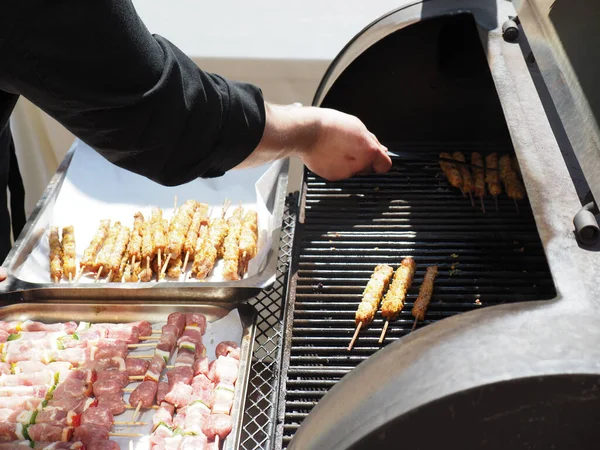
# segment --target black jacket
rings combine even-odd
[[[177,185],[202,177],[219,176],[245,159],[259,143],[264,129],[265,113],[261,91],[255,86],[226,80],[217,75],[204,72],[166,38],[150,34],[136,13],[130,0],[3,0],[0,14],[0,132],[4,129],[17,95],[23,95],[114,164],[145,176],[163,185]]]

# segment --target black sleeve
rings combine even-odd
[[[245,159],[258,145],[264,131],[265,111],[261,90],[252,85],[229,81],[217,75],[204,72],[166,38],[150,34],[136,13],[130,0],[4,0],[0,10],[0,90],[23,95],[116,165],[143,175],[161,184],[170,185],[182,184],[198,177],[218,177]]]

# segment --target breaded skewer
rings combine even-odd
[[[373,320],[383,295],[388,286],[394,272],[391,266],[384,264],[376,266],[363,292],[361,303],[358,306],[355,316],[356,329],[352,339],[348,347],[349,352],[351,350],[358,336],[360,330],[363,326],[367,327]]]
[[[98,254],[109,234],[110,226],[110,220],[101,220],[98,228],[92,240],[89,245],[85,250],[82,258],[80,262],[81,274],[85,271],[96,271],[95,262]]]
[[[142,257],[143,227],[145,218],[141,212],[136,212],[134,215],[134,223],[130,238],[127,249],[128,256],[131,258],[131,265],[134,265],[136,260],[140,261]]]
[[[185,271],[189,258],[194,258],[200,227],[208,224],[209,208],[207,204],[200,203],[193,215],[191,224],[189,229],[182,249],[185,253],[185,257],[182,266],[182,271]]]
[[[229,230],[224,242],[223,261],[224,259],[223,277],[227,280],[239,280],[239,259],[240,255],[239,250],[239,242],[242,229],[242,221],[243,209],[239,205],[234,211],[228,222]]]
[[[49,233],[49,246],[50,250],[49,257],[49,262],[51,279],[57,284],[62,278],[63,274],[63,265],[62,256],[63,252],[59,236],[58,227],[52,226]]]
[[[170,259],[175,259],[180,257],[185,240],[191,224],[193,216],[197,206],[198,202],[192,200],[188,200],[178,209],[176,211],[168,228],[167,245],[165,250],[166,258],[162,267],[161,268],[161,273],[165,272],[168,266]]]
[[[207,277],[213,269],[228,232],[229,227],[227,221],[222,218],[214,218],[208,227],[205,226],[201,227],[195,251],[194,262],[192,268],[192,273],[199,279],[203,279]]]
[[[158,259],[159,269],[162,263],[162,255],[163,255],[167,245],[167,242],[165,226],[163,218],[162,210],[158,208],[153,208],[151,218],[152,233],[153,251],[153,255],[156,255]],[[157,275],[160,277],[160,270]]]
[[[240,262],[239,265],[239,273],[241,278],[247,272],[249,261],[255,257],[257,253],[258,225],[258,220],[256,211],[252,210],[248,210],[245,215],[242,224],[242,231],[240,236],[239,245]]]
[[[448,160],[454,159],[449,153],[443,152],[439,155],[444,160],[440,160],[440,166],[442,170],[445,174],[450,184],[454,187],[462,190],[463,184],[460,172],[455,164],[445,160]]]
[[[519,179],[516,171],[514,170],[510,155],[504,155],[499,159],[500,178],[504,186],[506,192],[509,198],[513,199],[518,213],[519,211],[517,201],[525,198],[525,190],[524,186]]]
[[[415,320],[411,331],[414,330],[419,320],[423,321],[433,292],[434,282],[438,272],[438,266],[431,266],[426,269],[426,271],[423,282],[419,291],[418,297],[414,304],[411,312]]]
[[[487,184],[490,193],[494,198],[496,209],[498,212],[498,207],[497,196],[502,193],[502,188],[500,182],[500,178],[498,168],[498,157],[497,153],[492,153],[487,155],[485,159],[486,167],[486,173],[485,180]]]
[[[113,273],[118,275],[122,270],[121,267],[122,260],[127,248],[127,245],[129,241],[131,232],[130,228],[126,227],[121,227],[118,234],[110,254],[107,269],[110,271],[106,280],[111,281]]]
[[[62,231],[62,250],[63,272],[68,278],[70,282],[75,279],[77,270],[76,257],[76,247],[74,231],[74,226],[65,226]]]
[[[474,152],[471,155],[471,162],[473,166],[477,166],[473,169],[474,179],[474,191],[475,195],[479,197],[481,206],[483,213],[485,213],[485,208],[483,198],[486,194],[485,179],[485,175],[483,159],[480,153]]]
[[[396,271],[391,285],[383,300],[381,307],[382,315],[386,320],[378,343],[382,343],[386,333],[390,321],[397,319],[404,306],[407,292],[411,287],[417,265],[411,257],[403,259],[400,266]]]
[[[97,270],[95,280],[97,281],[101,275],[104,269],[109,267],[110,263],[110,259],[112,252],[120,231],[122,227],[120,222],[115,222],[111,228],[108,236],[103,246],[98,254],[98,256],[94,264],[94,269]]]
[[[469,197],[472,205],[474,208],[473,196],[472,198],[473,187],[473,183],[470,171],[468,167],[464,163],[459,166],[459,171],[461,176],[462,182],[462,189],[463,195],[467,194]],[[454,152],[453,159],[462,163],[466,162],[465,155],[461,152]]]

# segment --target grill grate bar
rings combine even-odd
[[[386,174],[374,176],[361,176],[345,181],[329,182],[307,172],[303,203],[304,225],[298,239],[292,305],[291,334],[288,338],[289,364],[286,374],[285,404],[283,409],[282,446],[286,447],[302,422],[322,396],[346,374],[381,348],[378,342],[383,323],[380,313],[366,330],[362,330],[353,350],[348,353],[347,346],[355,330],[354,314],[375,264],[386,263],[396,268],[403,257],[412,256],[417,264],[417,272],[404,309],[397,320],[390,323],[384,345],[410,333],[413,323],[411,309],[424,275],[426,266],[436,264],[439,269],[432,300],[424,321],[418,324],[420,328],[457,314],[488,306],[512,302],[549,299],[556,295],[528,200],[519,202],[519,214],[512,200],[503,195],[498,198],[499,212],[490,196],[485,199],[485,215],[457,190],[450,188],[436,161],[403,161]],[[486,147],[473,144],[460,147],[464,150],[512,152],[508,147]],[[453,150],[443,145],[423,148],[436,153]]]

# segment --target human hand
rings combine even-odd
[[[271,105],[267,103],[265,107],[266,115],[266,124],[261,141],[255,150],[238,168],[251,167],[289,156],[298,156],[310,170],[327,179],[333,181],[348,178],[356,174],[373,172],[385,173],[393,166],[386,149],[358,118],[335,110],[322,108]]]
[[[0,267],[0,282],[4,281],[7,278],[8,274],[6,269],[2,267]]]
[[[387,153],[387,148],[379,143],[375,135],[369,132],[364,124],[356,117],[330,109],[310,108],[311,113],[315,115],[317,122],[316,138],[312,144],[299,151],[299,155],[307,167],[312,171],[326,179],[333,181],[345,179],[357,174],[374,172],[379,173],[386,173],[392,166],[391,160]]]

